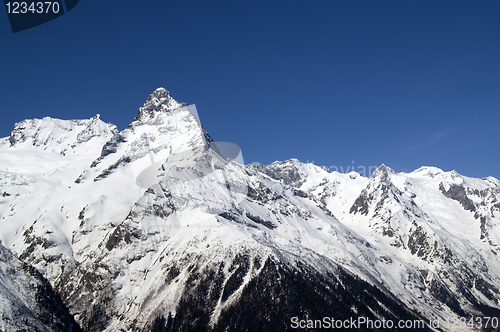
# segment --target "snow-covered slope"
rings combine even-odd
[[[372,319],[457,319],[461,317],[500,315],[500,266],[498,256],[500,212],[500,182],[495,178],[474,179],[426,166],[408,174],[395,172],[383,165],[368,179],[356,173],[340,174],[292,159],[267,165],[242,165],[221,156],[212,140],[186,105],[176,102],[165,89],[159,88],[151,94],[130,125],[120,132],[97,117],[89,120],[68,121],[52,119],[27,120],[15,125],[11,137],[0,140],[0,240],[23,260],[32,264],[50,281],[83,329],[88,331],[239,330],[291,330],[291,317],[318,319],[332,315],[339,319],[362,316]]]

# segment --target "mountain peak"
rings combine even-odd
[[[148,96],[148,101],[154,99],[159,99],[157,100],[166,99],[170,99],[171,97],[170,92],[164,88],[163,87],[159,87]]]
[[[377,168],[373,173],[371,176],[371,178],[375,178],[380,177],[383,179],[381,180],[386,180],[388,178],[389,174],[396,174],[396,172],[389,167],[384,164],[383,164]]]
[[[437,167],[431,166],[423,166],[415,170],[411,173],[409,174],[417,174],[419,175],[433,178],[439,175],[444,173],[445,172],[441,169]]]
[[[174,110],[187,105],[187,104],[178,102],[173,98],[171,96],[170,92],[161,86],[160,88],[158,88],[149,95],[145,103],[139,109],[134,121],[141,121],[155,118],[158,112],[166,112]]]
[[[94,118],[79,120],[64,120],[48,117],[41,119],[30,119],[24,120],[15,124],[12,130],[9,138],[10,146],[14,147],[24,143],[28,146],[39,147],[60,152],[65,149],[70,148],[74,148],[75,144],[84,143],[95,137],[102,137],[110,135],[114,125],[104,123],[101,119],[98,113]]]

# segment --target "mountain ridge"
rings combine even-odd
[[[343,318],[363,316],[373,319],[418,319],[425,321],[500,314],[500,263],[497,254],[500,237],[500,181],[494,178],[474,179],[433,167],[422,167],[410,173],[398,173],[383,164],[368,178],[354,172],[343,174],[293,159],[268,165],[243,165],[222,156],[211,139],[185,104],[175,101],[167,90],[160,88],[150,94],[130,125],[121,131],[95,117],[89,120],[27,120],[15,125],[11,137],[0,140],[0,152],[5,157],[0,162],[0,239],[25,262],[34,266],[50,282],[83,330],[113,331],[118,330],[254,330],[277,327],[291,331],[291,316],[338,315]],[[256,315],[255,326],[242,313],[246,310]],[[268,309],[261,312],[255,307],[257,303]]]

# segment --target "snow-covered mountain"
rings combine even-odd
[[[27,120],[15,125],[10,137],[0,139],[0,240],[24,262],[33,266],[50,282],[84,331],[261,331],[295,330],[293,322],[330,317],[341,320],[357,319],[403,321],[424,320],[428,330],[435,328],[429,321],[438,319],[443,323],[437,330],[456,330],[452,324],[461,318],[496,317],[486,329],[493,330],[500,314],[500,181],[493,178],[475,179],[431,167],[423,167],[411,173],[397,173],[382,164],[369,179],[354,172],[341,174],[293,159],[268,165],[243,165],[222,157],[215,144],[186,105],[176,101],[161,87],[152,93],[129,126],[121,131],[95,117],[89,120],[70,121],[53,119]],[[358,330],[370,330],[369,326],[361,325]]]

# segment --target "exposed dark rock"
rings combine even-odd
[[[120,143],[124,143],[126,141],[122,134],[119,132],[115,132],[111,139],[106,142],[102,149],[100,157],[93,162],[90,167],[92,168],[97,166],[105,157],[111,154],[116,153],[118,147]]]
[[[106,244],[106,248],[110,251],[114,248],[122,241],[128,244],[132,243],[131,242],[131,237],[130,233],[127,229],[127,227],[122,224],[116,227],[114,231],[110,236]]]
[[[247,188],[247,197],[253,200],[261,203],[264,204],[268,203],[270,201],[275,200],[281,197],[271,190],[271,189],[264,185],[264,183],[258,181],[252,185],[248,185]]]
[[[443,183],[440,183],[439,189],[440,189],[444,196],[450,198],[459,202],[464,208],[464,209],[472,212],[476,212],[476,207],[473,201],[468,198],[466,190],[462,185],[451,184],[449,189],[445,190]]]
[[[355,201],[349,211],[350,214],[354,214],[359,213],[363,215],[367,215],[368,213],[368,205],[367,194],[366,190],[363,190],[362,192]]]
[[[304,182],[304,178],[303,180],[298,170],[294,163],[296,161],[292,159],[284,162],[278,162],[278,161],[266,166],[264,165],[257,165],[259,164],[250,165],[253,169],[266,175],[276,180],[281,181],[286,185],[290,185],[294,187],[299,187]]]
[[[431,280],[428,286],[429,289],[436,299],[442,303],[447,305],[451,310],[460,316],[465,317],[466,315],[462,309],[459,302],[452,293],[437,277]]]
[[[293,190],[294,195],[304,198],[308,198],[310,196],[307,193],[301,190],[294,189],[296,190]]]
[[[428,240],[428,236],[424,229],[420,226],[417,226],[411,233],[408,240],[408,247],[412,255],[416,255],[421,258],[425,259],[428,258],[432,251],[433,247],[429,244]]]
[[[273,229],[277,227],[270,221],[267,221],[258,216],[255,216],[251,214],[247,213],[246,215],[249,219],[258,224],[260,224],[272,230]]]
[[[33,235],[34,231],[34,224],[23,233],[24,237],[24,243],[29,244],[27,248],[21,253],[19,257],[21,260],[25,260],[38,248],[42,248],[46,249],[55,247],[58,245],[53,241],[48,239],[42,236],[37,236]],[[48,257],[51,255],[47,255],[44,257]]]
[[[121,166],[125,165],[131,162],[131,158],[127,156],[121,158],[116,162],[105,170],[94,179],[94,182],[96,182],[105,178],[113,172],[113,170],[117,169],[120,165]]]

